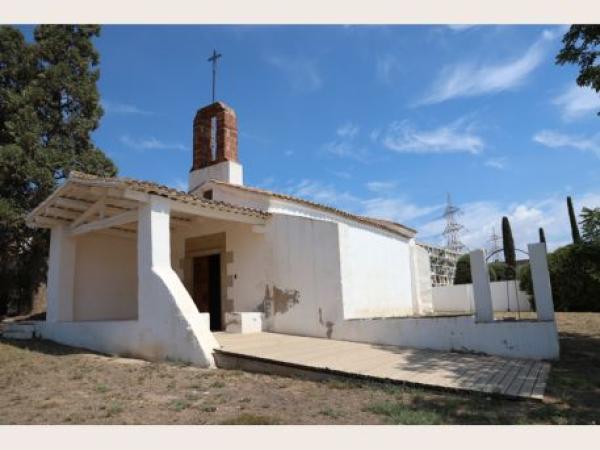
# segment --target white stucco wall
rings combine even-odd
[[[440,286],[432,288],[434,312],[474,312],[473,291],[472,284],[461,284],[463,285],[444,286]],[[497,312],[508,311],[509,305],[511,311],[517,310],[517,305],[520,311],[531,311],[531,307],[529,302],[527,293],[518,289],[518,284],[516,287],[516,293],[514,281],[499,281],[490,283],[493,310]]]
[[[497,321],[482,323],[477,323],[474,316],[459,316],[453,317],[403,318],[365,319],[347,320],[335,327],[333,338],[336,339],[419,348],[425,348],[444,351],[479,352],[496,355],[519,358],[556,359],[559,355],[559,349],[557,329],[555,321]]]
[[[75,262],[74,293],[74,320],[125,320],[137,318],[137,255],[136,240],[111,236],[98,233],[92,233],[75,238],[76,253]]]
[[[266,328],[271,331],[323,337],[331,333],[331,326],[343,316],[341,292],[338,233],[338,225],[334,223],[319,221],[301,217],[282,215],[274,215],[269,221],[265,231],[265,238],[268,244],[267,267],[267,284],[264,303],[265,322]]]
[[[188,191],[192,191],[199,186],[210,180],[217,180],[242,185],[243,183],[243,169],[242,165],[234,161],[225,161],[196,170],[190,172],[188,180]]]
[[[377,317],[412,314],[413,310],[411,278],[411,263],[408,240],[396,238],[355,226],[339,224],[339,237],[344,318]]]

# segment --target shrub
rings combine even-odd
[[[519,281],[519,289],[527,293],[529,302],[531,306],[532,310],[536,311],[535,299],[533,293],[533,288],[530,267],[529,263],[525,263],[527,264],[520,265],[517,270],[517,278]]]
[[[457,262],[455,274],[454,284],[468,284],[472,282],[471,278],[470,265],[470,259],[468,254],[460,256]]]
[[[555,311],[583,311],[600,312],[600,243],[581,243],[568,245],[557,249],[548,256],[548,261]],[[520,288],[533,296],[533,289],[528,265],[519,271]]]
[[[488,266],[491,281],[503,281],[508,280],[508,269],[505,263],[500,261],[489,263]]]
[[[455,273],[454,284],[468,284],[472,283],[472,280],[470,266],[470,258],[469,254],[463,254],[457,261],[456,269]],[[490,281],[497,281],[504,280],[505,268],[504,263],[492,263],[488,265]],[[498,272],[495,272],[497,268]]]

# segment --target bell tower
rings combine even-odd
[[[221,102],[215,102],[198,110],[193,123],[193,162],[189,177],[188,191],[191,192],[206,181],[213,179],[239,185],[243,185],[243,170],[238,158],[238,143],[237,120],[236,115],[233,109]]]

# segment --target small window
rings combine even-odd
[[[208,190],[203,192],[203,197],[206,199],[212,200],[213,198],[213,190]]]

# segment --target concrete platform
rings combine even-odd
[[[270,333],[237,334],[220,332],[214,334],[222,348],[215,352],[218,367],[292,375],[299,374],[319,379],[329,376],[349,376],[419,385],[521,398],[542,399],[551,365],[547,362],[480,355],[453,353],[370,344]]]

